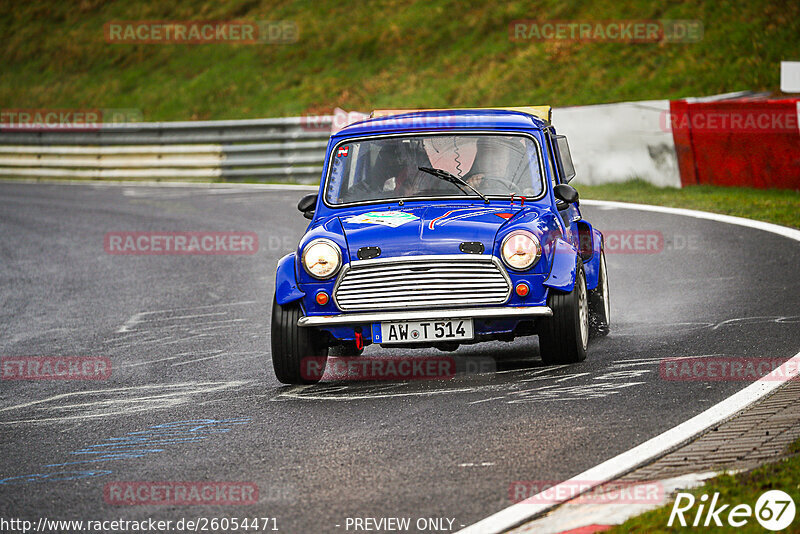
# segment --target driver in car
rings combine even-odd
[[[481,172],[470,172],[465,179],[465,180],[469,185],[479,190],[484,178],[485,178],[485,174]]]

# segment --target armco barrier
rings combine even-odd
[[[332,130],[364,117],[358,113],[347,113],[337,109],[334,115],[230,121],[106,124],[84,129],[46,129],[40,130],[0,128],[0,176],[50,177],[108,179],[255,179],[268,181],[319,182],[327,138]],[[658,185],[680,186],[672,135],[659,129],[659,115],[668,109],[669,103],[665,100],[555,109],[553,118],[558,131],[569,137],[577,172],[576,183],[594,184],[639,177]]]
[[[365,116],[337,109],[334,115],[227,121],[106,124],[84,129],[13,129],[0,127],[0,176],[52,177],[110,179],[247,179],[317,183],[320,179],[326,144],[331,131]],[[679,186],[701,183],[798,188],[798,128],[775,132],[741,132],[707,131],[676,119],[695,116],[698,111],[754,109],[756,105],[796,117],[796,101],[766,101],[748,91],[685,101],[647,101],[553,109],[553,120],[558,132],[568,136],[577,173],[575,184],[597,184],[639,178],[659,186]]]
[[[698,184],[766,188],[800,189],[800,98],[773,100],[761,98],[746,98],[713,102],[674,101],[670,103],[669,121],[672,129],[679,164],[682,186]]]
[[[334,120],[334,116],[318,116],[229,121],[105,124],[83,129],[29,128],[0,128],[0,176],[16,176],[115,179],[223,178],[234,179],[287,180],[312,183],[319,180],[327,141]]]

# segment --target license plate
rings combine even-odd
[[[373,339],[377,342],[385,344],[394,343],[406,343],[440,341],[466,340],[473,339],[474,335],[472,319],[453,319],[455,320],[426,321],[382,322],[379,326],[380,339]]]

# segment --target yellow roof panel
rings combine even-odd
[[[443,108],[421,109],[388,109],[374,110],[369,117],[376,118],[415,112],[432,111],[440,111],[463,110],[473,109],[480,110],[496,110],[515,111],[531,115],[541,119],[547,122],[551,122],[551,114],[552,110],[551,106],[530,106],[508,107],[469,108]]]

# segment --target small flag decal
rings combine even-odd
[[[337,157],[346,157],[348,154],[349,150],[349,146],[342,146],[338,148],[337,153]]]

